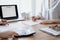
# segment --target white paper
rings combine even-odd
[[[15,22],[17,23],[12,23],[8,25],[4,26],[0,26],[0,32],[13,31],[17,33],[19,34],[17,35],[28,35],[36,32],[34,30],[31,26],[28,27],[20,22]]]
[[[60,31],[56,31],[50,28],[46,27],[47,28],[41,28],[39,29],[45,32],[49,33],[56,36],[56,35],[60,35]]]
[[[17,30],[24,29],[25,28],[25,24],[24,26],[21,22],[15,22],[17,23],[12,23],[8,25],[4,26],[0,26],[0,32],[2,32],[11,30],[15,30],[19,29]]]
[[[39,21],[35,21],[29,20],[30,21],[25,21],[22,23],[29,25],[35,25],[41,23]]]

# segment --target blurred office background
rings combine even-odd
[[[18,8],[19,17],[22,18],[21,14],[24,13],[29,14],[30,18],[32,16],[39,16],[45,18],[47,20],[57,19],[60,18],[60,0],[0,0],[0,5],[6,5],[17,4]]]

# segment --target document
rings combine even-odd
[[[35,33],[35,31],[30,25],[29,27],[25,25],[20,22],[15,22],[17,23],[12,23],[8,25],[4,26],[0,26],[0,32],[12,31],[18,33],[18,35],[21,35],[19,36],[24,35],[29,35]]]
[[[45,28],[40,28],[41,31],[51,34],[55,36],[60,35],[60,31],[53,30],[52,28],[47,27]]]
[[[16,30],[20,30],[26,28],[26,26],[20,22],[15,22],[17,23],[11,23],[8,25],[4,26],[0,26],[0,32],[11,31]]]
[[[39,21],[35,21],[29,20],[30,21],[25,21],[23,22],[24,24],[31,25],[31,26],[34,25],[41,23]]]

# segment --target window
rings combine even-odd
[[[22,14],[23,12],[31,14],[31,16],[34,15],[38,15],[41,11],[41,6],[42,0],[20,0],[20,10]]]
[[[43,0],[36,0],[36,15],[38,15],[41,11],[42,6],[43,5],[42,2]],[[42,5],[41,4],[42,4]]]
[[[20,0],[20,9],[21,13],[26,12],[27,13],[31,13],[31,0]]]

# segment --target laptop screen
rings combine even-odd
[[[7,20],[13,19],[17,19],[18,18],[18,14],[17,5],[0,5],[0,11],[1,15],[0,13],[1,19],[9,19]]]

